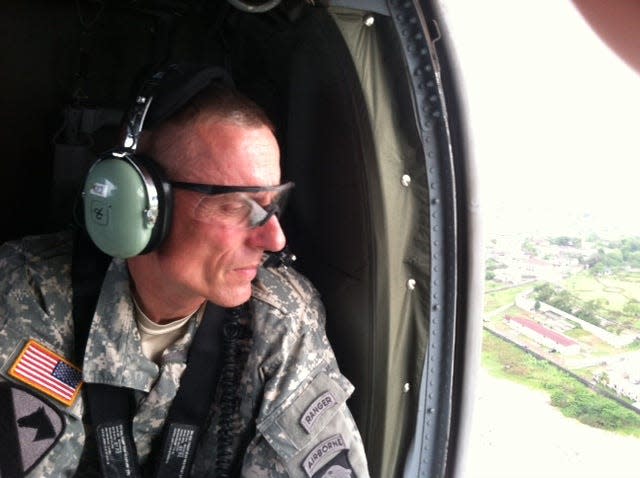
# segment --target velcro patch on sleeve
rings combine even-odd
[[[63,434],[65,427],[65,421],[60,412],[53,406],[40,397],[28,390],[20,388],[16,385],[5,382],[0,384],[0,427],[2,439],[2,445],[0,449],[0,476],[23,476],[31,471],[52,450]]]
[[[327,466],[331,464],[344,451],[347,455],[348,449],[344,439],[339,433],[328,438],[321,442],[310,451],[303,461],[302,466],[309,477],[312,478],[326,476],[319,472],[323,470],[328,470]],[[352,470],[350,464],[348,470]],[[333,475],[326,475],[330,477]]]
[[[307,409],[305,410],[300,419],[300,423],[307,432],[307,433],[311,433],[314,425],[319,417],[320,417],[332,408],[339,404],[333,394],[329,391],[326,391],[315,399]]]
[[[348,457],[348,450],[344,450],[340,452],[314,474],[312,478],[357,478],[355,472],[352,467]]]
[[[34,340],[29,340],[26,344],[9,370],[9,376],[37,390],[67,406],[71,406],[75,402],[83,382],[81,370],[65,359]]]

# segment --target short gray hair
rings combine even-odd
[[[275,136],[275,127],[263,109],[252,100],[235,89],[215,81],[197,94],[182,107],[168,118],[151,130],[145,130],[140,139],[139,152],[149,155],[161,165],[170,178],[176,177],[181,167],[188,166],[178,160],[180,156],[179,151],[171,151],[172,143],[167,144],[162,140],[177,130],[189,129],[198,123],[215,119],[242,127],[253,128],[267,127]],[[161,152],[169,154],[159,154]]]

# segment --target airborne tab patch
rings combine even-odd
[[[357,477],[349,461],[348,455],[348,451],[344,450],[334,457],[330,461],[314,474],[312,478],[357,478]]]
[[[9,370],[9,375],[15,379],[30,386],[68,406],[72,405],[77,397],[83,382],[81,370],[76,367],[68,361],[34,340],[29,340]]]
[[[325,440],[317,445],[306,457],[302,465],[305,471],[310,478],[315,477],[318,469],[323,468],[328,458],[334,456],[343,450],[348,450],[348,449],[342,435],[337,434]]]

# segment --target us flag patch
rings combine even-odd
[[[34,388],[68,406],[73,404],[80,390],[82,383],[82,371],[60,356],[33,340],[29,340],[10,369],[9,375],[19,381],[29,385]]]

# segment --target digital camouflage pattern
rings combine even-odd
[[[369,477],[361,438],[345,402],[354,387],[341,375],[324,331],[324,310],[317,293],[306,279],[290,269],[263,269],[255,281],[249,316],[242,319],[251,333],[239,339],[246,361],[237,386],[236,407],[230,421],[234,461],[244,477]],[[149,456],[152,440],[159,435],[184,368],[188,349],[197,327],[196,318],[192,318],[186,334],[164,352],[160,366],[143,357],[125,261],[114,259],[106,274],[92,324],[82,367],[84,381],[125,387],[136,390],[138,408],[133,423],[133,433],[140,461],[143,465]],[[34,339],[64,357],[71,358],[74,350],[71,278],[71,235],[61,234],[35,237],[5,244],[0,249],[0,380],[12,381],[7,372],[26,340]],[[85,407],[82,396],[69,408],[47,397],[47,401],[62,412],[66,420],[66,429],[61,439],[29,475],[36,477],[72,476],[78,469],[85,476],[99,476],[93,439],[84,441],[90,430],[82,420]],[[214,404],[196,453],[191,475],[195,477],[214,476],[219,424],[219,404]]]

